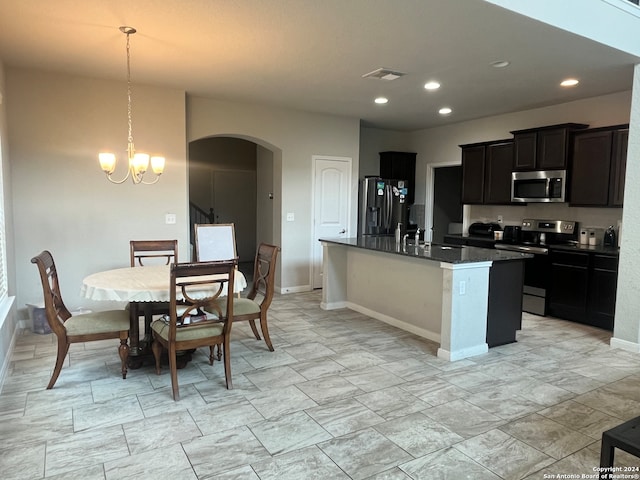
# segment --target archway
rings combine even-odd
[[[205,137],[190,142],[188,148],[188,171],[190,212],[198,210],[208,215],[209,223],[234,223],[236,227],[237,248],[243,273],[250,273],[255,252],[258,244],[262,242],[280,245],[281,177],[281,150],[261,140],[243,135],[224,134]],[[194,218],[190,222],[190,233],[192,237]],[[196,223],[206,223],[200,220]]]

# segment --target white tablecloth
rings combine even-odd
[[[92,300],[130,302],[170,302],[169,286],[170,282],[170,271],[168,265],[157,265],[159,266],[127,267],[95,273],[84,278],[81,290],[81,295]],[[234,276],[234,292],[239,294],[247,285],[246,278],[237,269]],[[212,292],[204,290],[198,294],[189,289],[190,294],[206,297]],[[178,299],[183,298],[178,294]]]

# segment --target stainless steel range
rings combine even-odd
[[[573,244],[578,243],[578,223],[573,221],[530,219],[524,219],[522,223],[519,235],[508,238],[500,242],[496,242],[495,248],[499,249],[532,253],[534,257],[525,261],[525,268],[523,294],[523,311],[545,316],[547,312],[547,293],[550,282],[551,268],[549,257],[549,246]]]

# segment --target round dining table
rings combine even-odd
[[[80,295],[88,299],[99,301],[107,301],[128,302],[130,311],[130,356],[134,357],[142,355],[149,349],[151,336],[150,327],[150,318],[145,318],[145,336],[143,342],[140,341],[139,310],[151,302],[170,302],[170,265],[152,265],[150,266],[127,267],[98,272],[84,277]],[[234,293],[239,293],[247,287],[246,277],[237,269],[234,275]],[[204,288],[201,292],[190,290],[188,294],[194,298],[204,298],[212,293]],[[178,289],[177,294],[177,300],[183,299]],[[223,295],[228,294],[224,290]]]
[[[100,272],[89,275],[83,279],[81,295],[88,299],[102,301],[139,302],[170,302],[169,286],[170,282],[170,270],[169,265],[152,265],[154,266],[131,267],[119,268]],[[237,269],[234,275],[234,293],[239,293],[247,287],[246,277]],[[202,297],[206,296],[207,292],[203,290]],[[177,299],[181,299],[179,292]]]

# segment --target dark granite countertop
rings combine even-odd
[[[467,240],[474,240],[488,243],[489,244],[493,244],[496,242],[494,238],[489,236],[472,235],[464,234],[447,234],[443,236],[446,240],[447,237],[453,238],[457,238]]]
[[[545,246],[552,250],[557,250],[579,252],[604,254],[618,256],[619,254],[619,248],[615,247],[605,246],[601,244],[594,246],[577,244],[573,245],[561,244],[549,244]],[[449,240],[453,241],[458,240],[469,241],[473,241],[476,243],[482,243],[487,245],[487,248],[494,248],[496,241],[492,238],[479,236],[456,234],[448,234],[444,237],[446,242]]]
[[[552,250],[557,250],[578,252],[591,253],[605,254],[609,255],[618,256],[619,254],[619,247],[614,247],[599,245],[594,246],[577,244],[578,245],[549,245],[548,247]]]
[[[524,253],[465,246],[458,246],[426,243],[415,246],[412,241],[405,246],[395,243],[395,238],[390,236],[361,236],[363,237],[339,238],[324,238],[319,240],[329,243],[359,248],[367,250],[400,255],[426,260],[455,264],[491,261],[499,261],[520,260],[532,257],[533,255]]]

